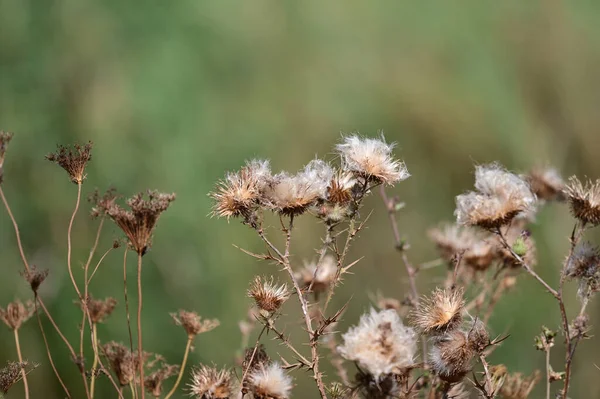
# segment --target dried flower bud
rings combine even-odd
[[[114,188],[109,188],[104,194],[100,195],[98,189],[95,189],[93,193],[88,196],[88,201],[94,205],[91,211],[90,216],[94,219],[107,214],[107,210],[111,208],[115,203],[116,199],[119,198]]]
[[[343,136],[343,142],[335,146],[342,160],[342,169],[366,180],[384,184],[393,184],[406,179],[410,176],[404,163],[393,158],[391,153],[395,145],[386,143],[383,135],[378,139],[361,138],[357,135]]]
[[[179,365],[173,365],[163,364],[160,368],[144,378],[144,386],[147,391],[153,396],[157,398],[161,396],[163,388],[163,382],[167,379],[178,374],[179,370]]]
[[[541,374],[537,369],[531,376],[525,377],[520,373],[514,373],[507,375],[499,392],[502,397],[506,399],[527,399],[535,386],[541,380]]]
[[[478,226],[489,229],[497,228],[508,223],[519,214],[532,213],[535,208],[536,197],[531,191],[528,184],[516,175],[505,170],[498,164],[476,166],[476,179],[475,186],[478,191],[460,195],[456,197],[456,214],[458,224]]]
[[[208,319],[202,320],[200,316],[195,312],[190,312],[183,310],[179,310],[178,313],[172,313],[171,316],[177,325],[179,325],[183,327],[188,335],[189,338],[193,338],[197,335],[210,331],[220,325],[220,322],[216,319]]]
[[[267,317],[276,312],[290,296],[290,292],[289,292],[286,284],[278,285],[274,283],[272,277],[269,279],[256,276],[252,283],[248,292],[248,297],[253,298],[257,306],[263,315]]]
[[[566,276],[570,278],[579,280],[579,286],[578,295],[582,301],[588,298],[594,293],[600,290],[600,250],[586,241],[577,247],[571,257],[567,257],[565,271]]]
[[[132,353],[128,348],[121,344],[113,341],[112,341],[102,346],[103,351],[108,360],[113,371],[117,377],[121,385],[125,386],[134,381],[137,371],[139,368],[139,359],[137,353]],[[149,354],[144,353],[144,363]]]
[[[314,262],[306,264],[295,276],[296,279],[301,282],[303,286],[307,288],[312,285],[312,292],[319,293],[325,291],[334,282],[337,271],[337,262],[333,256],[328,255],[324,257],[319,266]]]
[[[569,331],[570,339],[580,338],[584,338],[588,337],[589,323],[589,316],[586,314],[581,314],[576,317],[572,322],[570,326]]]
[[[475,353],[468,340],[467,334],[460,330],[452,330],[436,338],[430,352],[430,366],[433,372],[442,380],[446,382],[453,383],[459,382],[471,369],[471,363]]]
[[[87,164],[91,159],[92,142],[89,142],[83,146],[76,144],[70,148],[65,146],[59,145],[56,153],[51,153],[46,156],[46,159],[59,165],[68,173],[72,181],[77,184],[81,184],[85,178],[85,168]]]
[[[590,180],[586,181],[585,185],[575,176],[569,177],[569,182],[564,192],[567,197],[573,216],[584,224],[589,224],[596,226],[600,224],[600,178],[594,182]]]
[[[558,200],[564,200],[564,195],[563,191],[565,188],[565,184],[559,173],[554,168],[535,168],[522,178],[527,181],[531,188],[532,192],[536,195],[538,199],[547,201]]]
[[[293,388],[292,379],[283,369],[278,362],[274,362],[267,366],[262,364],[251,372],[248,379],[251,391],[254,399],[289,399],[292,388]]]
[[[357,181],[352,173],[341,171],[336,171],[328,185],[326,198],[329,203],[340,205],[348,204],[353,199],[353,189],[357,183]]]
[[[201,367],[192,369],[192,380],[188,385],[190,389],[190,394],[197,399],[228,399],[233,397],[234,387],[231,372],[225,369],[219,370],[202,365]]]
[[[30,285],[31,289],[36,295],[39,287],[44,281],[47,277],[49,273],[48,269],[40,270],[39,271],[35,265],[31,265],[29,269],[22,272],[22,275]]]
[[[2,183],[3,179],[3,166],[5,155],[5,154],[7,147],[13,136],[13,133],[2,131],[0,131],[0,184]]]
[[[475,319],[470,322],[470,326],[467,332],[467,340],[469,345],[476,353],[481,354],[486,348],[490,346],[490,339],[489,334],[486,329],[485,325],[480,319]]]
[[[412,314],[412,320],[416,327],[425,333],[434,334],[443,333],[457,328],[462,323],[462,312],[465,304],[462,289],[453,290],[449,289],[442,290],[437,288],[430,297],[424,297],[420,302],[418,307]]]
[[[414,357],[417,351],[416,346],[417,336],[412,329],[403,325],[397,313],[393,310],[378,311],[371,309],[369,313],[365,314],[361,317],[358,325],[351,328],[342,336],[344,343],[337,348],[341,356],[348,360],[356,362],[377,380],[383,375],[392,373],[401,374],[403,370],[414,365]]]
[[[253,160],[248,162],[239,172],[227,174],[224,180],[218,182],[214,192],[208,194],[215,201],[212,212],[212,215],[220,217],[235,217],[242,216],[247,218],[259,204],[261,197],[266,186],[272,180],[269,161],[265,160]]]
[[[443,259],[453,265],[455,254],[462,254],[462,264],[477,271],[487,270],[493,263],[495,259],[495,249],[492,243],[491,237],[469,227],[453,225],[443,225],[429,231],[429,236],[438,248]]]
[[[12,302],[7,305],[6,309],[0,308],[0,319],[10,328],[14,330],[18,330],[24,322],[25,322],[34,314],[35,310],[34,303],[31,301],[27,301],[24,305],[21,301],[17,300]]]
[[[91,296],[86,302],[87,309],[89,313],[92,323],[99,323],[104,321],[114,310],[117,304],[116,299],[110,297],[102,300],[93,299]]]
[[[156,224],[162,212],[166,211],[170,205],[175,199],[175,194],[166,194],[155,191],[148,191],[148,200],[143,199],[143,193],[136,194],[127,201],[130,210],[125,210],[111,200],[106,203],[98,202],[97,206],[105,211],[111,218],[123,231],[126,235],[133,249],[140,255],[144,255],[151,244],[152,235],[156,226]]]
[[[36,368],[38,367],[38,365],[26,361],[22,362],[8,362],[6,366],[0,369],[0,392],[6,394],[12,386],[21,381],[23,377],[23,370],[27,375]]]

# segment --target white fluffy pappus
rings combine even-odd
[[[289,398],[293,386],[292,379],[282,368],[278,362],[274,362],[269,365],[262,365],[251,373],[249,376],[249,380],[251,387],[252,394],[255,399],[285,399]]]

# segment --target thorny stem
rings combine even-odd
[[[38,305],[39,299],[36,294],[35,303],[35,310],[36,316],[41,334],[44,342],[47,354],[49,361],[54,373],[68,398],[70,399],[71,397],[70,393],[59,374],[53,361],[46,335],[43,328],[40,315],[39,316]]]
[[[169,392],[165,397],[164,399],[169,399],[176,391],[180,383],[183,376],[188,357],[191,347],[193,339],[193,336],[190,335],[188,338],[185,350],[184,355],[177,379],[171,390]]]
[[[23,364],[23,359],[21,351],[19,339],[18,328],[14,328],[14,334],[15,342],[18,358],[20,364]],[[21,368],[22,380],[23,380],[25,397],[27,399],[29,399],[29,390],[27,378],[27,372],[26,372],[24,367]]]
[[[306,292],[311,292],[317,276],[322,263],[325,257],[328,248],[332,241],[332,233],[336,225],[327,222],[326,227],[326,235],[323,241],[322,249],[319,252],[319,258],[316,264],[316,267],[310,284]]]
[[[293,352],[297,356],[299,361],[301,362],[307,367],[311,368],[311,362],[306,359],[291,343],[284,335],[282,332],[278,331],[274,324],[272,323],[267,325],[267,329],[274,332],[279,340]]]
[[[257,338],[254,348],[243,374],[242,375],[240,386],[243,390],[246,379],[248,373],[253,361],[259,345],[261,337],[268,327],[265,324],[261,330]]]
[[[485,392],[486,398],[492,399],[494,396],[494,392],[489,392],[493,390],[493,386],[490,373],[489,370],[488,364],[483,355],[480,355],[480,360],[483,366],[485,375]]]
[[[94,358],[92,367],[91,372],[90,395],[91,399],[94,399],[95,385],[97,370],[99,355],[98,357],[97,344],[97,327],[96,323],[92,323],[92,344],[94,348]]]
[[[307,301],[295,277],[289,260],[291,241],[291,233],[293,229],[293,223],[294,219],[291,215],[288,227],[283,227],[286,238],[285,249],[283,254],[267,239],[262,230],[258,231],[259,235],[265,242],[279,257],[284,268],[288,273],[298,297],[301,307],[309,337],[311,351],[313,378],[315,379],[320,395],[322,399],[327,399],[327,395],[325,389],[319,369],[319,356],[317,348],[318,344],[318,337],[313,329]]]
[[[143,358],[142,337],[142,333],[141,316],[143,303],[142,300],[142,285],[141,281],[142,265],[142,255],[138,253],[137,278],[138,299],[137,320],[138,346],[138,353],[139,369],[140,379],[141,399],[145,399],[144,380],[144,365]]]

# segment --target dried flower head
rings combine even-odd
[[[586,181],[585,185],[575,176],[569,177],[569,182],[564,191],[570,205],[573,216],[583,223],[595,226],[600,224],[600,178],[594,182],[590,180]]]
[[[87,309],[89,313],[92,323],[99,323],[104,321],[114,310],[117,304],[116,299],[110,297],[103,300],[94,299],[90,296],[86,302]]]
[[[178,374],[179,370],[179,365],[173,365],[163,364],[160,368],[144,378],[144,386],[147,391],[153,396],[157,398],[161,396],[163,388],[163,382],[167,379]]]
[[[399,379],[397,375],[391,374],[382,375],[377,379],[370,374],[359,371],[355,377],[355,386],[352,391],[361,393],[363,397],[371,399],[377,399],[398,398],[402,397],[402,391]],[[353,394],[342,397],[344,398],[352,398],[357,397],[355,393]]]
[[[108,209],[112,207],[119,196],[117,194],[115,188],[109,188],[102,196],[96,188],[88,197],[88,201],[94,205],[91,210],[90,215],[93,219],[97,218],[106,214]]]
[[[289,297],[290,293],[286,284],[278,285],[273,281],[273,277],[268,279],[263,277],[256,276],[252,283],[248,292],[248,297],[253,298],[257,306],[263,314],[267,316],[276,312]]]
[[[298,215],[303,213],[318,200],[326,198],[328,186],[333,176],[334,172],[329,164],[319,159],[315,159],[306,165],[304,169],[295,175],[291,175],[285,172],[275,175],[265,189],[264,203],[270,208],[275,211],[285,215]]]
[[[286,399],[290,397],[290,394],[293,387],[292,378],[286,373],[278,362],[273,362],[267,366],[262,364],[251,372],[249,375],[249,385],[254,399]]]
[[[490,346],[490,341],[489,334],[484,323],[479,319],[473,319],[468,323],[466,332],[468,344],[470,348],[479,354],[483,352],[486,348]]]
[[[97,205],[103,208],[111,218],[123,231],[129,240],[131,247],[140,255],[144,255],[151,244],[152,235],[158,220],[162,212],[166,211],[170,205],[175,199],[175,194],[166,194],[155,191],[148,191],[148,200],[143,198],[143,193],[136,194],[126,201],[131,210],[126,210],[122,208],[113,201],[105,204],[99,202]]]
[[[38,367],[38,365],[26,361],[22,362],[8,362],[6,366],[0,369],[0,392],[6,394],[12,386],[21,381],[23,377],[23,370],[27,375],[36,368]]]
[[[380,139],[361,138],[358,134],[344,137],[342,143],[336,145],[336,150],[340,155],[343,169],[353,173],[358,176],[374,182],[386,184],[393,184],[406,179],[410,176],[404,163],[398,160],[394,159],[391,153],[395,144],[387,144],[382,134]]]
[[[588,242],[584,242],[576,247],[572,256],[567,258],[565,270],[566,276],[570,278],[579,280],[579,286],[578,295],[582,300],[589,297],[592,294],[600,290],[600,249],[592,245]]]
[[[460,226],[453,224],[446,224],[439,227],[432,229],[428,232],[429,236],[439,249],[442,258],[453,265],[456,254],[461,254],[463,264],[475,270],[486,270],[492,265],[495,259],[495,248],[492,244],[493,240],[487,235],[481,234],[483,233],[467,226]]]
[[[429,361],[431,369],[440,379],[446,382],[453,383],[459,382],[471,369],[471,363],[475,353],[468,340],[466,333],[460,330],[452,330],[436,338],[433,342],[429,355]]]
[[[202,365],[204,366],[192,369],[192,378],[191,383],[188,384],[190,393],[190,395],[195,397],[197,399],[228,399],[233,396],[234,387],[231,372],[225,369],[220,370]]]
[[[128,385],[131,382],[133,382],[139,367],[139,359],[137,353],[132,353],[125,345],[112,341],[103,345],[102,348],[105,355],[109,362],[112,369],[122,386]],[[144,354],[146,359],[147,355],[148,354]]]
[[[305,265],[296,275],[296,279],[300,281],[304,287],[310,287],[312,284],[312,291],[319,293],[325,291],[334,281],[337,271],[337,263],[334,257],[329,255],[325,255],[318,266],[315,261]]]
[[[475,186],[478,192],[471,192],[457,196],[455,213],[458,223],[464,225],[474,225],[490,229],[507,224],[518,215],[532,213],[535,208],[536,198],[526,182],[516,175],[507,171],[498,164],[476,166],[476,179]]]
[[[59,165],[68,173],[72,181],[77,184],[81,184],[85,178],[85,168],[87,164],[91,159],[92,142],[91,141],[84,145],[76,144],[70,147],[59,145],[56,153],[51,153],[46,156],[46,159]]]
[[[10,328],[14,330],[18,330],[24,322],[25,322],[34,314],[35,310],[34,303],[31,301],[27,301],[24,305],[20,300],[16,300],[7,305],[6,309],[0,308],[0,319]]]
[[[334,204],[339,204],[343,205],[349,203],[353,197],[353,189],[358,182],[352,173],[339,170],[334,173],[327,187],[327,201]]]
[[[548,201],[557,200],[561,200],[565,197],[563,191],[565,188],[565,183],[556,169],[552,168],[539,168],[539,167],[531,170],[528,174],[524,176],[524,180],[528,182],[532,191],[537,197],[538,199]]]
[[[261,365],[267,365],[271,363],[271,359],[266,352],[263,345],[261,344],[256,347],[256,349],[253,347],[245,349],[244,358],[242,363],[242,367],[245,371],[246,369],[251,370],[255,369],[260,368]]]
[[[195,312],[191,312],[183,310],[180,310],[176,313],[172,313],[171,316],[177,325],[182,326],[190,338],[195,337],[195,336],[212,330],[221,324],[217,319],[206,319],[202,320],[200,316]]]
[[[444,289],[444,290],[437,288],[430,297],[425,297],[420,301],[419,305],[412,313],[412,320],[416,327],[425,333],[436,334],[443,333],[457,328],[462,323],[462,313],[465,303],[463,297],[463,289]]]
[[[3,164],[7,147],[13,136],[13,133],[2,131],[0,131],[0,183],[2,183],[3,177]]]
[[[30,286],[35,295],[36,294],[40,286],[47,277],[49,273],[49,269],[39,270],[36,265],[31,265],[29,269],[20,273],[30,285]]]
[[[502,397],[506,399],[527,399],[535,386],[541,380],[541,374],[537,369],[531,376],[525,377],[520,373],[513,373],[507,375],[499,392]]]
[[[218,182],[214,192],[208,194],[215,201],[212,212],[212,215],[220,217],[236,217],[240,216],[247,217],[258,206],[265,188],[272,178],[268,160],[253,160],[248,162],[239,172],[227,174],[224,180]]]
[[[395,310],[386,310],[378,311],[371,309],[369,313],[365,314],[361,317],[358,325],[351,328],[342,336],[344,343],[337,348],[341,356],[348,360],[355,361],[364,369],[377,380],[383,375],[392,373],[401,374],[403,370],[414,365],[414,358],[417,350],[416,346],[417,336],[411,328],[404,326]]]

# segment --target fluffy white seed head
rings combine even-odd
[[[410,176],[404,163],[393,158],[391,153],[395,144],[387,144],[382,134],[381,139],[362,138],[357,135],[351,135],[343,138],[343,142],[336,146],[336,151],[340,154],[343,168],[360,176],[386,184],[392,184],[404,180]]]
[[[390,309],[379,311],[372,309],[361,317],[358,325],[350,328],[343,336],[343,345],[338,347],[338,351],[345,359],[357,362],[360,366],[376,379],[386,374],[399,372],[403,369],[412,366],[417,349],[416,347],[417,337],[415,333],[411,328],[404,326],[396,311]]]
[[[292,379],[282,368],[278,362],[274,362],[269,365],[262,364],[249,374],[249,380],[252,394],[255,399],[286,399],[290,397],[290,394],[293,387]]]

